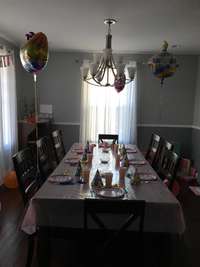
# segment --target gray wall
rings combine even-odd
[[[189,156],[192,139],[192,134],[187,125],[192,125],[193,119],[193,113],[196,79],[196,74],[198,61],[196,56],[177,56],[180,67],[174,77],[166,79],[162,88],[158,79],[154,77],[145,63],[149,60],[150,55],[125,55],[126,59],[136,60],[138,63],[138,118],[139,128],[138,143],[141,148],[145,148],[151,132],[156,131],[161,133],[175,142],[180,142],[183,146],[182,150]],[[45,104],[53,104],[55,127],[62,128],[66,137],[66,144],[68,148],[73,141],[78,141],[79,133],[80,111],[80,67],[83,59],[91,58],[91,54],[81,53],[59,52],[51,52],[47,66],[38,76],[38,87],[40,98],[40,103]],[[28,94],[30,100],[33,95],[33,82],[29,74],[24,71],[22,74],[22,85],[20,95]],[[177,125],[182,125],[182,128],[178,128]]]
[[[200,172],[200,55],[198,58],[198,67],[197,71],[196,88],[195,93],[194,112],[193,123],[192,136],[192,156],[194,160],[194,162],[197,167],[199,172]]]

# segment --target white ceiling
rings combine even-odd
[[[37,32],[41,31],[45,33],[48,37],[50,48],[56,50],[98,51],[103,49],[105,41],[106,26],[103,23],[104,18],[113,17],[119,19],[118,23],[112,27],[113,39],[113,47],[114,51],[140,53],[144,53],[158,51],[163,40],[167,40],[172,45],[176,44],[180,46],[173,52],[183,54],[200,54],[200,0],[106,0],[6,0],[0,0],[0,35],[5,36],[20,46],[25,43],[25,33],[31,31]]]

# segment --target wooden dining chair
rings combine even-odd
[[[145,157],[149,162],[151,165],[153,162],[158,148],[161,138],[159,135],[152,133],[148,149],[146,154]]]
[[[37,169],[35,158],[30,148],[26,148],[16,153],[12,158],[17,177],[18,181],[19,187],[25,207],[25,212],[26,210],[29,202],[32,197],[40,187],[42,183],[42,180],[40,174]],[[28,235],[28,252],[27,256],[26,267],[30,267],[32,262],[34,247],[35,238],[35,234],[31,235]]]
[[[178,154],[172,151],[166,151],[163,157],[162,163],[158,171],[157,170],[158,174],[162,180],[168,180],[168,185],[169,189],[172,189],[173,183],[175,181],[176,177],[177,167],[178,169],[179,158]]]
[[[155,156],[152,162],[152,166],[155,170],[159,170],[160,166],[161,167],[164,156],[167,151],[173,150],[173,144],[172,144],[163,138],[161,136],[158,147],[156,151]]]
[[[34,194],[41,184],[41,177],[39,172],[38,174],[38,172],[35,159],[30,148],[26,148],[16,153],[12,158],[17,177],[19,185],[19,188],[25,205],[28,201],[29,201],[33,194]]]
[[[143,232],[145,209],[145,201],[141,200],[130,200],[126,201],[106,199],[84,199],[84,228],[88,239],[91,245],[90,238],[94,241],[100,237],[100,245],[94,253],[94,256],[97,256],[99,265],[102,266],[101,260],[109,261],[109,254],[112,258],[113,253],[117,254],[117,249],[121,247],[121,241],[123,244],[127,243],[122,241],[125,237],[130,238],[132,243],[134,243],[131,235],[133,232],[128,230],[130,226],[137,222],[136,232],[135,232],[137,239],[136,244],[137,242],[138,253],[143,252]],[[114,221],[115,215],[121,216],[125,216],[119,227],[113,229],[111,222],[111,227],[106,224],[106,219],[106,214],[112,215],[112,222]],[[89,219],[91,219],[90,223],[94,223],[93,229],[89,224]],[[141,261],[143,259],[140,257]]]
[[[51,139],[48,137],[46,136],[41,138],[36,142],[38,150],[39,164],[41,174],[44,178],[45,179],[52,173],[55,168],[56,168],[57,164],[55,153]]]
[[[57,162],[58,163],[62,160],[66,153],[65,150],[62,137],[62,133],[61,130],[56,130],[52,132],[52,138],[55,152],[56,156]]]
[[[117,134],[99,134],[98,137],[98,143],[102,143],[106,141],[111,140],[115,145],[115,143],[118,144],[118,138],[119,138]]]

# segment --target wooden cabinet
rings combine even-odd
[[[23,149],[25,147],[30,144],[35,144],[36,138],[36,124],[38,127],[38,137],[40,138],[43,136],[50,135],[52,130],[51,124],[51,120],[49,119],[43,119],[39,121],[37,123],[32,123],[25,121],[19,121],[18,124],[18,135],[19,149]]]

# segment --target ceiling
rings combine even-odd
[[[117,52],[128,53],[146,53],[158,51],[161,45],[163,40],[167,40],[170,45],[179,45],[172,51],[182,54],[200,54],[200,0],[121,0],[36,0],[0,0],[0,35],[5,37],[20,46],[26,42],[24,34],[30,31],[36,32],[43,31],[48,37],[50,49],[56,50],[85,51],[98,51],[102,50],[105,44],[105,39],[106,27],[103,22],[104,19],[110,17],[116,18],[120,21],[112,27],[113,39],[113,50]]]

